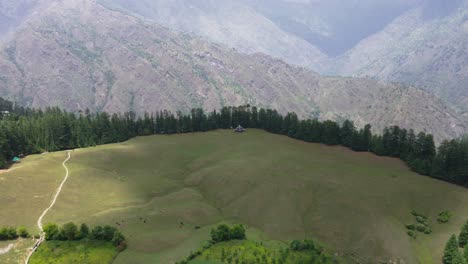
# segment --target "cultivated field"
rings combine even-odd
[[[223,221],[246,224],[256,240],[285,241],[308,238],[315,239],[339,254],[365,261],[404,259],[406,263],[439,263],[444,245],[451,234],[457,232],[468,216],[468,190],[410,172],[400,160],[378,157],[368,153],[356,153],[341,147],[331,147],[303,142],[257,130],[250,130],[244,134],[236,134],[230,131],[218,131],[194,134],[142,137],[123,143],[76,150],[67,165],[70,170],[70,176],[55,206],[44,219],[45,223],[85,222],[89,224],[111,224],[122,229],[129,241],[129,248],[118,256],[115,263],[170,263],[186,256],[208,239],[210,227]],[[46,208],[64,173],[61,163],[67,157],[65,152],[28,157],[12,171],[0,174],[0,225],[25,225],[32,229],[42,210]],[[415,240],[407,236],[404,224],[414,222],[411,209],[429,215],[433,234],[420,236]],[[455,214],[449,223],[441,225],[435,222],[437,214],[445,209]]]

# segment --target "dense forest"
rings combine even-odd
[[[412,130],[408,130],[394,126],[386,128],[380,135],[372,135],[370,124],[360,129],[356,128],[352,121],[346,120],[341,123],[328,120],[324,121],[314,120],[300,120],[294,112],[283,116],[274,110],[247,106],[227,107],[206,114],[203,109],[194,109],[188,114],[165,111],[139,116],[131,112],[122,114],[94,113],[87,112],[70,113],[57,108],[49,108],[42,110],[16,107],[10,102],[0,98],[0,168],[6,168],[14,158],[36,153],[93,146],[103,144],[121,142],[136,136],[197,132],[218,129],[229,129],[239,124],[246,128],[257,128],[309,142],[323,143],[329,145],[342,145],[357,151],[369,151],[379,155],[399,158],[406,162],[410,168],[416,172],[460,185],[468,187],[468,139],[456,139],[442,142],[437,151],[432,135],[421,132],[417,134]]]

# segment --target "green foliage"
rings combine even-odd
[[[19,228],[18,226],[17,232],[19,237],[24,238],[29,238],[30,236],[29,232],[27,231],[26,227],[22,226],[20,226]]]
[[[177,264],[192,264],[211,263],[215,264],[223,263],[240,264],[244,263],[249,264],[253,263],[264,264],[299,264],[303,263],[314,264],[325,264],[338,263],[323,252],[318,252],[314,250],[306,250],[296,251],[281,247],[275,246],[266,246],[262,243],[245,240],[236,240],[234,241],[222,242],[214,245],[206,250],[198,251],[191,254],[191,259],[187,258]],[[303,241],[296,241],[300,243],[312,243]]]
[[[416,216],[416,220],[418,223],[425,224],[426,223],[426,219],[421,216]]]
[[[301,241],[297,240],[295,240],[290,243],[290,249],[294,251],[314,251],[318,253],[322,253],[323,250],[321,246],[315,243],[314,241],[310,240],[305,240]]]
[[[60,238],[60,232],[59,228],[56,224],[50,223],[48,224],[46,224],[43,229],[45,234],[45,239],[48,240],[59,240]]]
[[[164,111],[151,114],[147,113],[137,118],[134,112],[110,115],[104,112],[92,114],[88,111],[78,114],[68,113],[57,108],[48,108],[44,111],[14,107],[12,116],[0,120],[0,130],[5,132],[0,135],[0,168],[7,166],[12,157],[21,154],[25,155],[44,151],[52,151],[97,145],[124,141],[136,136],[156,134],[168,134],[206,131],[221,128],[228,129],[239,124],[246,128],[256,128],[310,142],[318,142],[330,145],[340,144],[357,151],[370,151],[378,155],[397,157],[403,159],[413,171],[462,185],[468,185],[468,140],[454,140],[442,143],[437,153],[432,135],[421,133],[415,135],[414,131],[404,129],[394,126],[384,129],[382,135],[372,135],[370,124],[358,131],[351,120],[344,120],[342,127],[335,121],[327,120],[322,122],[312,119],[300,120],[295,113],[289,113],[285,116],[280,115],[276,110],[261,109],[247,105],[236,107],[223,107],[220,112],[214,111],[207,115],[202,108],[193,109],[189,114],[175,113]],[[12,108],[9,103],[4,103],[5,107]],[[107,82],[113,83],[110,75]]]
[[[89,232],[89,227],[85,224],[81,224],[80,229],[72,222],[64,224],[60,229],[56,224],[48,224],[44,227],[45,237],[47,241],[56,240],[66,240],[71,241],[86,240],[90,240],[111,242],[121,251],[126,248],[126,240],[124,235],[120,231],[113,227],[107,225],[103,227],[98,225],[93,228],[91,232]]]
[[[90,233],[89,228],[86,224],[82,223],[78,232],[78,237],[76,238],[81,239],[88,238]]]
[[[16,229],[13,227],[4,227],[0,229],[0,241],[5,240],[13,240],[18,238],[18,234]]]
[[[99,264],[106,263],[112,263],[118,253],[117,249],[112,243],[104,241],[84,240],[79,241],[48,241],[42,244],[36,252],[32,256],[29,263],[32,264],[51,264],[74,263]]]
[[[468,221],[465,221],[467,222],[463,225],[459,235],[459,243],[460,247],[467,247],[468,243]]]
[[[452,257],[452,262],[450,263],[455,264],[466,264],[465,258],[463,257],[461,253],[457,250]]]
[[[440,223],[446,223],[450,220],[451,216],[451,213],[448,211],[443,211],[439,213],[437,220]]]
[[[246,239],[246,235],[245,233],[246,231],[243,225],[235,225],[231,228],[225,224],[221,224],[216,228],[211,230],[211,238],[214,243],[218,243],[223,241],[236,240],[241,240]]]
[[[415,232],[413,231],[408,231],[407,234],[411,237],[415,239],[417,237]]]
[[[446,264],[451,264],[453,263],[453,259],[458,253],[459,255],[458,243],[457,239],[455,235],[452,235],[446,244],[444,251],[443,259],[443,263]]]
[[[412,224],[407,224],[409,225],[405,225],[408,230],[414,230],[412,231],[416,230],[416,225]]]
[[[78,229],[76,225],[73,223],[72,222],[64,224],[60,230],[60,238],[64,240],[67,240],[72,241],[77,239],[78,235]]]
[[[463,255],[467,263],[468,263],[468,248],[466,245],[463,252]]]
[[[234,225],[230,231],[230,238],[233,239],[242,240],[246,239],[246,231],[244,227],[245,226],[238,224],[240,225]]]

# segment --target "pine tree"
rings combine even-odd
[[[456,253],[455,251],[452,257],[452,261],[451,264],[466,264],[466,262],[464,258],[458,249],[457,248]]]
[[[466,247],[468,244],[468,220],[462,227],[459,237],[459,246],[462,247]]]
[[[467,263],[468,263],[468,246],[465,246],[464,250],[464,254],[463,255]]]
[[[452,264],[454,256],[458,253],[459,254],[458,246],[458,242],[456,236],[457,235],[452,235],[448,241],[446,245],[444,250],[443,261],[444,264]]]

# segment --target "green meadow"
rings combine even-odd
[[[31,258],[29,264],[74,264],[78,263],[85,264],[109,264],[113,262],[118,253],[116,249],[112,243],[99,241],[48,241],[41,245]]]
[[[55,206],[45,217],[44,222],[111,225],[119,228],[128,239],[128,248],[117,256],[114,263],[173,263],[182,259],[209,239],[210,229],[221,222],[241,223],[248,227],[248,236],[257,242],[286,244],[295,239],[312,239],[321,243],[331,254],[361,262],[394,261],[403,260],[407,263],[440,263],[444,246],[451,234],[459,232],[460,227],[468,218],[468,191],[461,187],[413,173],[400,160],[380,157],[367,153],[357,153],[344,148],[307,143],[257,130],[249,130],[243,135],[224,130],[202,133],[141,137],[122,143],[75,150],[67,165],[70,170],[70,176]],[[11,170],[0,174],[0,225],[26,225],[33,234],[37,232],[36,221],[40,214],[49,204],[53,193],[65,174],[61,164],[66,157],[65,151],[47,154],[29,156]],[[433,233],[427,235],[420,233],[415,240],[407,235],[405,225],[414,222],[413,210],[426,214]],[[438,224],[436,220],[438,212],[449,210],[453,215],[447,224]]]

